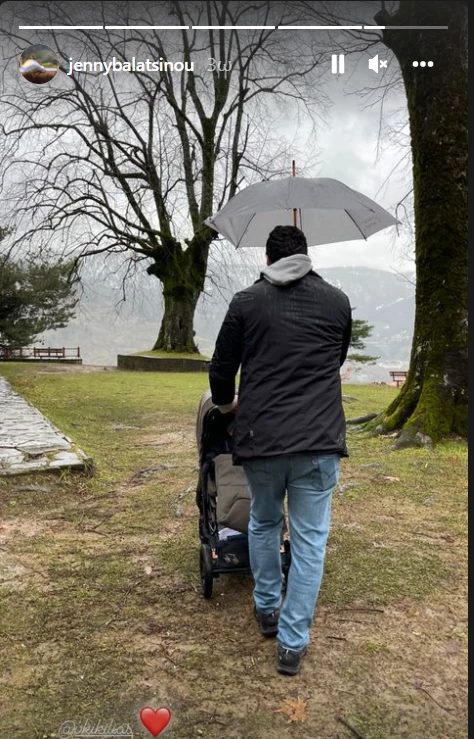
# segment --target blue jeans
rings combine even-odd
[[[300,650],[309,643],[309,634],[322,579],[327,540],[330,526],[332,493],[339,479],[340,455],[305,455],[269,457],[243,461],[243,465],[251,490],[251,510],[249,532],[250,563],[255,582],[254,597],[257,610],[267,613],[281,607],[278,635],[278,641],[285,648]],[[288,494],[289,529],[291,545],[291,560],[285,600],[281,608],[282,576],[280,542],[284,511],[285,490]]]

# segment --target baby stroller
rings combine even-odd
[[[250,495],[244,470],[241,466],[234,466],[232,460],[233,443],[232,426],[236,416],[232,414],[222,414],[212,402],[211,393],[206,391],[201,398],[197,418],[196,433],[199,458],[199,478],[196,496],[196,502],[199,509],[200,563],[201,590],[205,599],[212,596],[214,578],[218,578],[220,574],[230,572],[250,572],[247,530],[250,516]],[[290,543],[286,533],[285,521],[282,529],[281,548],[282,572],[286,583],[290,562]]]

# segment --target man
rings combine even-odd
[[[278,636],[277,670],[282,674],[297,675],[309,640],[309,632],[321,583],[330,519],[331,497],[338,480],[340,457],[347,456],[345,442],[345,422],[341,395],[340,366],[345,362],[351,334],[351,307],[346,295],[326,282],[313,271],[304,234],[296,227],[278,226],[271,232],[266,245],[267,265],[256,284],[234,295],[220,331],[210,367],[210,383],[213,401],[223,413],[235,412],[234,437],[234,461],[243,465],[251,490],[251,512],[249,528],[250,563],[254,578],[255,615],[264,636]],[[284,603],[280,612],[282,584],[280,541],[286,490],[288,494],[289,525],[292,557]],[[238,401],[235,395],[235,379],[241,365]]]

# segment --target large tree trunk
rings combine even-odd
[[[195,343],[193,325],[195,309],[200,292],[183,289],[174,285],[168,286],[165,280],[163,284],[164,313],[158,337],[153,349],[171,352],[178,352],[197,353],[199,350]]]
[[[402,430],[396,446],[435,442],[452,434],[467,436],[468,391],[467,386],[467,313],[468,307],[467,252],[467,11],[465,3],[452,0],[433,2],[401,0],[399,12],[393,16],[378,14],[377,23],[385,24],[384,41],[394,52],[400,64],[406,89],[412,142],[415,209],[417,286],[414,335],[408,377],[400,393],[385,413],[373,423],[377,432]],[[414,31],[390,30],[389,25],[449,25],[449,30]],[[413,60],[434,61],[434,67],[413,68]]]
[[[198,353],[199,350],[194,340],[195,333],[193,329],[194,315],[198,300],[204,288],[210,244],[215,235],[209,228],[205,227],[196,234],[192,240],[186,242],[187,248],[183,249],[180,243],[170,236],[161,246],[154,256],[154,261],[146,271],[159,279],[163,286],[164,313],[158,337],[152,349],[170,352]]]

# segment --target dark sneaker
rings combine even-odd
[[[278,624],[280,612],[278,608],[270,613],[264,613],[260,611],[254,605],[254,615],[259,625],[262,635],[267,638],[276,636],[278,632]]]
[[[292,676],[296,675],[300,670],[302,658],[303,658],[307,651],[306,647],[301,650],[294,650],[285,648],[278,644],[278,650],[277,669],[279,673]]]

